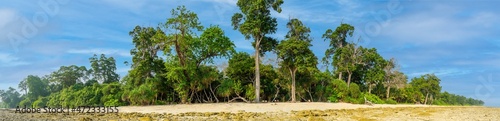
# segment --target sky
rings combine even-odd
[[[328,42],[321,38],[327,29],[334,29],[342,23],[352,24],[356,29],[355,36],[349,40],[363,40],[357,43],[364,47],[376,48],[385,59],[396,58],[402,72],[408,75],[410,79],[425,74],[433,73],[441,79],[442,90],[452,93],[483,100],[486,106],[500,106],[500,14],[499,1],[485,0],[445,0],[439,1],[421,0],[285,0],[281,13],[273,12],[272,16],[278,19],[278,31],[270,36],[282,40],[287,31],[286,22],[291,18],[297,18],[310,28],[313,47],[311,48],[318,58],[323,58],[325,51],[328,47]],[[237,51],[252,53],[253,49],[249,40],[245,40],[241,33],[233,29],[230,23],[231,16],[239,10],[236,4],[237,0],[102,0],[98,1],[42,0],[34,1],[5,1],[0,4],[0,89],[4,90],[10,87],[17,87],[18,83],[29,75],[43,76],[57,70],[62,66],[76,65],[89,67],[89,58],[94,54],[103,54],[113,57],[117,60],[117,71],[122,78],[130,68],[123,63],[131,60],[130,49],[134,48],[131,37],[127,34],[136,26],[150,26],[155,27],[164,22],[170,17],[170,11],[180,5],[184,5],[190,10],[198,14],[199,20],[203,26],[218,25],[224,30],[226,35],[234,42]],[[275,58],[271,52],[264,58]],[[217,64],[222,64],[226,60],[219,60]],[[324,66],[318,66],[324,70]]]

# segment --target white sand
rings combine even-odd
[[[375,104],[372,106],[356,104],[342,103],[336,103],[314,102],[303,102],[299,103],[238,103],[218,103],[196,104],[184,104],[170,105],[148,106],[129,106],[117,107],[122,112],[156,113],[169,113],[176,114],[188,112],[237,112],[241,111],[250,112],[285,112],[305,110],[316,110],[339,109],[346,109],[369,108],[394,107],[435,107],[437,106],[421,105],[411,105],[407,104],[403,105],[379,104]]]

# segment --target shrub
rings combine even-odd
[[[347,97],[345,100],[345,102],[356,104],[363,104],[364,103],[364,99],[359,98]]]
[[[338,98],[337,100],[336,96],[332,96],[328,97],[328,100],[331,102],[338,102]]]
[[[48,97],[41,97],[39,98],[37,99],[39,100],[34,101],[32,106],[37,108],[41,108],[47,106],[47,103],[49,99]]]
[[[385,102],[388,104],[397,104],[397,102],[391,99],[389,99]]]
[[[30,98],[25,98],[27,99],[22,100],[19,104],[20,107],[24,107],[24,106],[28,107],[32,105],[31,100],[28,99]]]
[[[337,102],[344,99],[348,94],[347,85],[343,80],[335,79],[334,79],[331,84],[333,84],[327,88],[327,92],[329,93],[328,99],[332,102]],[[359,91],[359,86],[358,89]]]
[[[359,98],[363,98],[363,102],[365,97],[368,101],[369,101],[375,104],[383,104],[386,102],[384,101],[377,96],[373,94],[367,93],[363,93],[362,95],[364,96]]]
[[[361,93],[360,89],[359,91],[359,86],[355,83],[351,83],[349,86],[349,93],[350,97],[355,98],[359,98],[359,97]]]

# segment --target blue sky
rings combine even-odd
[[[429,73],[435,73],[441,80],[442,89],[449,92],[484,100],[488,106],[500,106],[500,83],[498,79],[500,75],[500,16],[499,1],[446,0],[442,1],[414,0],[389,1],[379,0],[285,0],[282,13],[272,13],[279,20],[278,31],[272,37],[282,39],[287,31],[285,24],[290,17],[297,18],[303,21],[312,30],[313,44],[312,50],[319,58],[323,57],[328,44],[320,36],[329,28],[335,29],[341,22],[348,23],[356,27],[356,36],[364,40],[359,44],[366,47],[374,47],[378,49],[379,53],[387,59],[392,57],[396,58],[401,66],[401,71],[412,77],[418,76]],[[48,0],[37,1],[9,1],[0,3],[0,89],[6,89],[10,86],[14,87],[28,75],[45,75],[57,70],[60,66],[75,65],[89,66],[88,58],[95,54],[103,53],[117,59],[118,74],[123,77],[129,69],[123,62],[132,60],[128,50],[133,48],[131,38],[128,34],[136,25],[145,26],[156,26],[170,16],[170,10],[180,5],[185,5],[188,9],[197,13],[201,22],[205,27],[211,24],[218,25],[225,30],[226,34],[235,43],[237,51],[253,52],[250,41],[246,40],[238,31],[232,30],[230,23],[231,16],[238,11],[235,0],[155,0],[151,1],[139,0],[112,0],[90,1]],[[273,58],[273,54],[269,54],[266,58]]]

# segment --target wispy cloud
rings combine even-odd
[[[31,64],[25,61],[20,60],[19,58],[7,53],[1,53],[0,51],[0,67],[9,67],[25,65],[28,65]]]
[[[89,55],[98,54],[98,55],[100,54],[113,55],[117,55],[125,57],[131,57],[129,51],[123,49],[119,49],[101,48],[96,48],[92,49],[71,49],[67,51],[67,53],[76,54],[85,54]]]
[[[408,76],[411,77],[416,77],[427,74],[434,74],[439,77],[456,76],[472,73],[470,70],[466,70],[453,68],[441,68],[443,69],[430,70],[418,72],[409,73]]]
[[[497,34],[486,30],[492,29],[493,25],[500,25],[500,14],[489,12],[481,12],[471,15],[463,15],[464,10],[458,10],[450,6],[435,5],[432,9],[425,11],[421,11],[396,18],[394,18],[384,31],[382,35],[393,39],[416,44],[431,44],[451,42],[465,42],[481,38],[482,38],[483,36]]]

